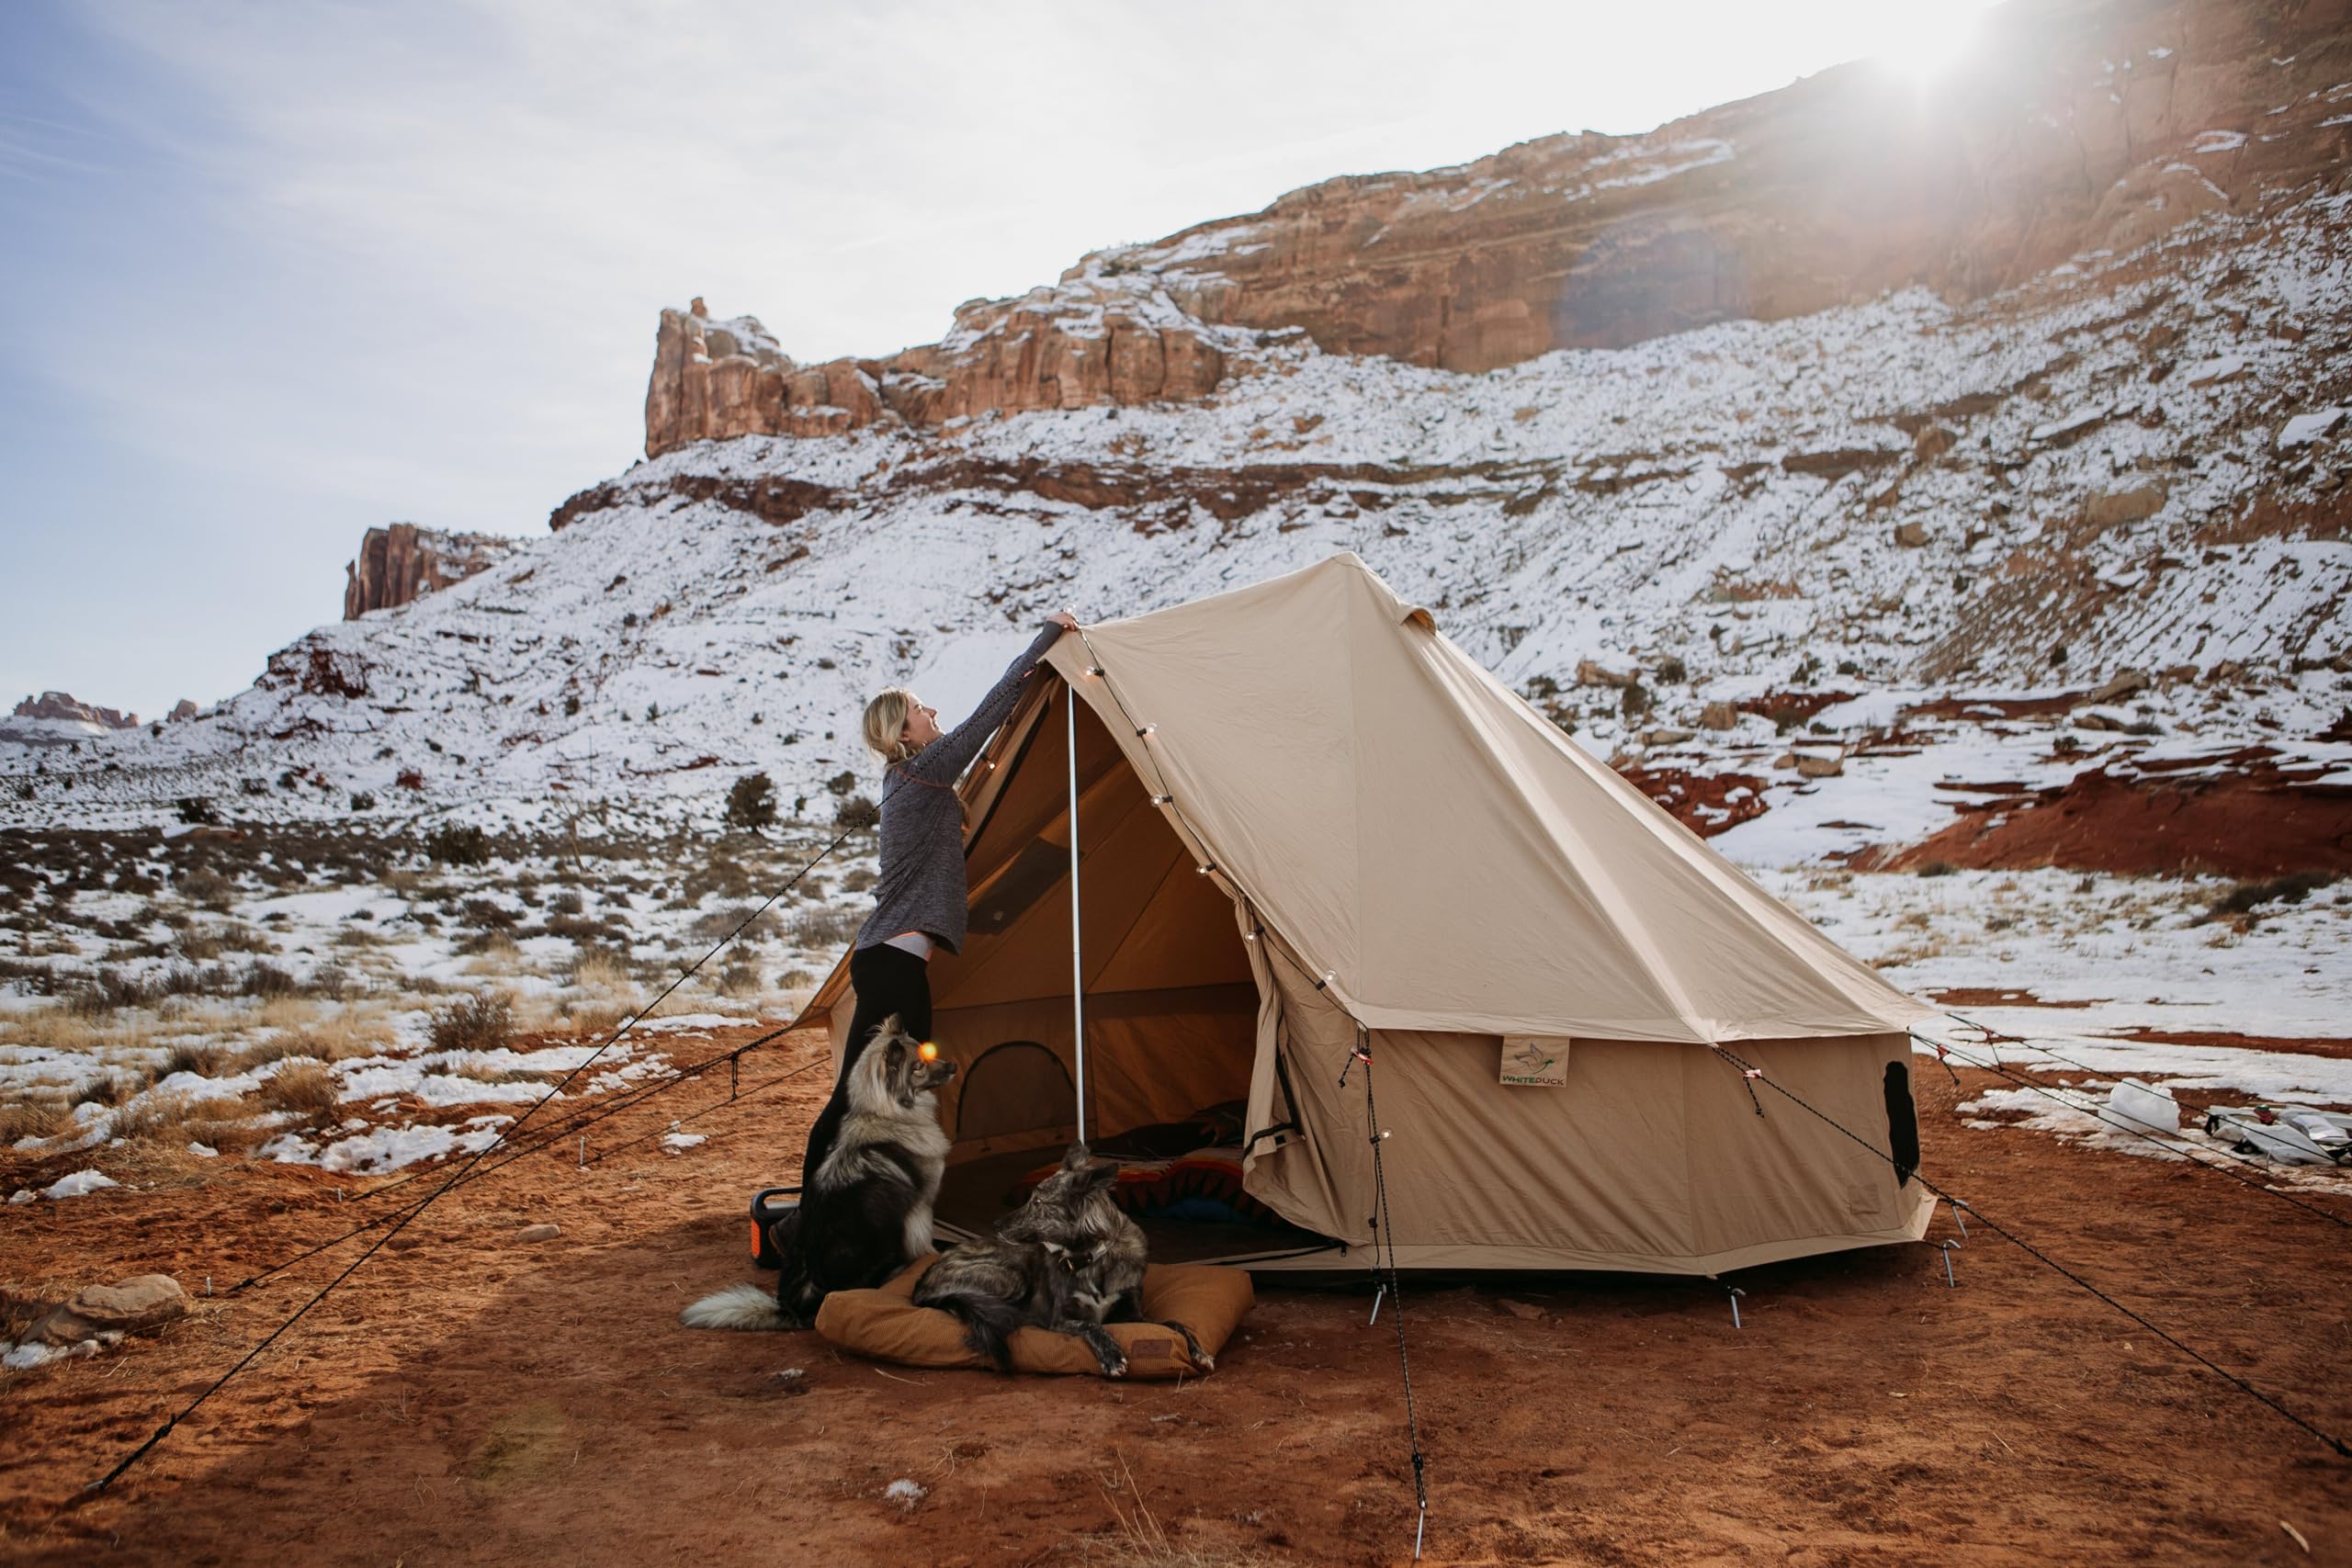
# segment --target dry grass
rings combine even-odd
[[[594,949],[582,952],[571,966],[567,983],[576,987],[634,995],[637,988],[625,959],[605,950]]]
[[[1081,1549],[1087,1562],[1103,1562],[1114,1568],[1277,1568],[1282,1560],[1241,1547],[1210,1543],[1185,1545],[1173,1541],[1148,1507],[1123,1453],[1118,1453],[1119,1474],[1100,1476],[1097,1483],[1118,1527],[1110,1539],[1080,1538]]]
[[[763,973],[756,965],[739,961],[728,964],[719,976],[717,990],[720,996],[737,999],[752,999],[765,994],[765,981]]]
[[[577,1037],[601,1037],[613,1032],[632,1010],[599,1002],[566,1002],[559,1027]]]
[[[65,1130],[71,1120],[65,1104],[54,1100],[44,1100],[20,1101],[0,1105],[0,1145],[12,1145],[23,1137],[50,1138]]]
[[[116,1116],[113,1126],[114,1136],[176,1146],[194,1141],[220,1150],[242,1151],[260,1140],[262,1131],[252,1123],[252,1107],[235,1097],[170,1093],[148,1095]]]
[[[311,1060],[298,1060],[289,1062],[261,1084],[260,1098],[269,1109],[318,1117],[334,1112],[339,1102],[339,1082],[327,1064]]]

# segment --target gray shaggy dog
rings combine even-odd
[[[950,1142],[939,1121],[934,1089],[954,1079],[956,1065],[928,1057],[895,1015],[884,1021],[842,1083],[847,1109],[833,1145],[814,1172],[805,1174],[801,1204],[770,1228],[770,1238],[780,1256],[779,1279],[774,1297],[755,1284],[741,1284],[697,1301],[681,1314],[687,1327],[769,1329],[806,1327],[824,1296],[834,1291],[876,1287],[933,1249],[933,1213]]]
[[[1004,1371],[1012,1371],[1008,1337],[1019,1326],[1035,1326],[1080,1337],[1095,1354],[1103,1376],[1116,1378],[1126,1371],[1125,1354],[1103,1327],[1104,1322],[1142,1321],[1141,1290],[1148,1248],[1141,1227],[1118,1209],[1110,1195],[1119,1168],[1114,1162],[1093,1160],[1084,1143],[1071,1145],[1058,1169],[1038,1185],[1024,1206],[998,1223],[996,1239],[955,1247],[926,1271],[914,1291],[915,1303],[948,1311],[965,1321],[967,1344]],[[1183,1339],[1192,1360],[1204,1373],[1215,1366],[1188,1326],[1168,1323]]]

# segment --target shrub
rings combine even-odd
[[[791,934],[794,946],[809,950],[826,950],[853,938],[862,922],[862,916],[855,911],[826,906],[820,906],[800,911],[793,919]]]
[[[371,792],[354,792],[349,798],[349,808],[355,813],[371,811],[377,807],[377,798]]]
[[[2265,881],[2236,884],[2211,908],[2211,916],[2251,913],[2260,904],[2271,902],[2300,904],[2312,892],[2332,884],[2336,879],[2333,874],[2304,870]]]
[[[654,704],[649,704],[645,716],[646,722],[651,723],[659,720],[661,714],[658,703]]]
[[[846,796],[855,788],[856,775],[853,771],[845,770],[826,781],[825,786],[829,793],[837,797]]]
[[[563,705],[564,716],[568,717],[578,716],[582,706],[581,700],[577,694],[566,694]]]
[[[478,931],[512,931],[518,923],[518,914],[486,897],[474,897],[464,900],[458,917],[461,924]]]
[[[259,1093],[263,1102],[272,1110],[320,1116],[333,1112],[339,1101],[339,1084],[332,1069],[324,1063],[308,1059],[291,1060],[262,1083]]]
[[[180,797],[175,804],[175,813],[180,822],[190,825],[218,825],[220,821],[218,811],[208,797]]]
[[[733,936],[741,927],[741,941],[747,944],[755,944],[774,934],[776,921],[774,916],[762,912],[757,906],[745,905],[718,908],[699,916],[689,928],[690,934],[701,942],[711,942]]]
[[[330,963],[318,966],[306,987],[311,995],[335,1001],[346,1000],[364,987],[364,982],[340,964]]]
[[[428,834],[424,841],[425,854],[435,863],[452,865],[479,865],[487,863],[491,856],[491,848],[487,836],[480,827],[472,825],[444,824]]]
[[[170,1048],[160,1069],[160,1076],[165,1077],[183,1072],[207,1077],[212,1076],[212,1069],[217,1060],[216,1053],[199,1048],[187,1043],[181,1043]]]
[[[1935,877],[1947,876],[1954,874],[1958,868],[1947,861],[1939,860],[1925,863],[1917,868],[1916,874],[1921,877]]]
[[[403,769],[399,772],[395,780],[396,787],[415,791],[422,791],[424,787],[423,774],[416,769]]]
[[[863,795],[855,795],[841,802],[835,812],[835,822],[838,827],[850,830],[871,830],[878,825],[879,816],[878,807],[873,800]]]
[[[739,999],[755,997],[763,993],[765,987],[764,977],[758,966],[738,960],[728,964],[720,974],[718,988],[721,995]]]
[[[1684,660],[1678,655],[1668,655],[1660,660],[1656,671],[1657,679],[1662,683],[1682,683],[1688,680],[1688,671]]]
[[[513,1032],[512,1010],[504,997],[484,991],[465,997],[435,1013],[430,1023],[430,1040],[435,1051],[491,1051],[507,1045]]]
[[[285,969],[266,961],[257,962],[247,971],[241,989],[244,996],[265,998],[295,995],[301,988],[294,976]]]
[[[729,792],[724,818],[727,827],[744,829],[757,834],[773,824],[776,817],[776,806],[772,780],[763,771],[739,778]]]
[[[1649,711],[1653,705],[1653,699],[1648,690],[1637,682],[1631,682],[1623,690],[1620,701],[1620,711],[1623,717],[1629,721],[1636,719]]]

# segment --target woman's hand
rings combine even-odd
[[[1057,611],[1047,617],[1048,622],[1066,631],[1078,630],[1079,623],[1072,615],[1066,611]]]

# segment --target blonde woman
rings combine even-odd
[[[1016,705],[1025,679],[1057,638],[1078,626],[1069,614],[1057,612],[960,725],[943,733],[935,711],[901,687],[884,691],[865,707],[865,742],[886,764],[880,800],[880,867],[874,910],[858,933],[849,965],[856,1006],[836,1088],[812,1128],[802,1167],[804,1183],[832,1147],[846,1106],[840,1085],[882,1023],[894,1015],[917,1040],[929,1039],[933,1016],[927,966],[933,950],[958,952],[966,933],[968,895],[957,781]]]

